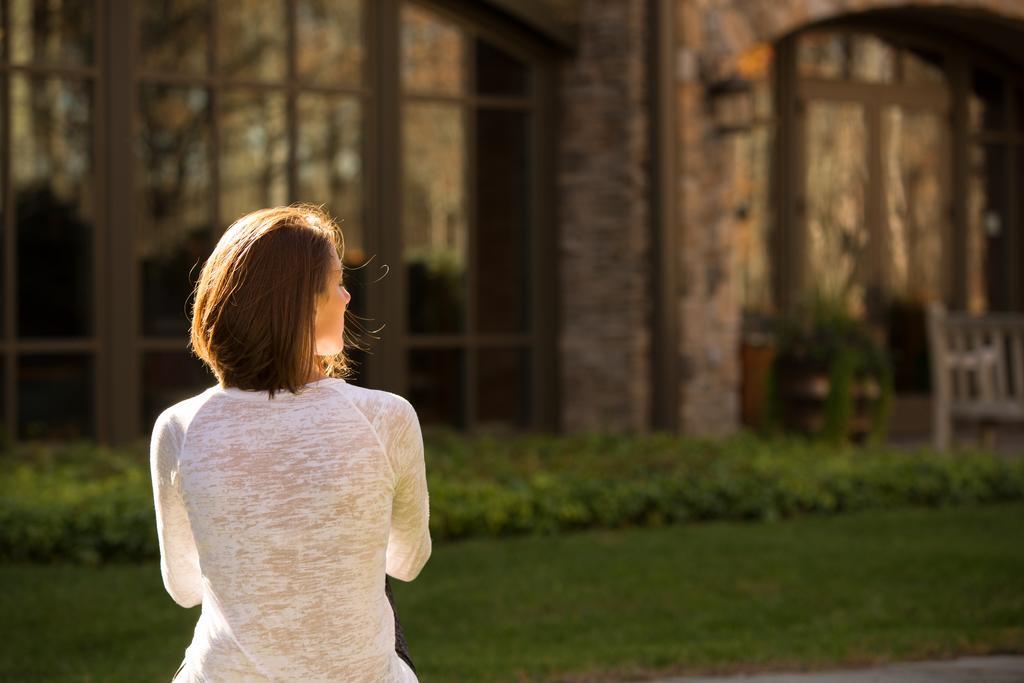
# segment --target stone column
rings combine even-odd
[[[706,95],[706,56],[716,28],[712,16],[723,3],[712,0],[676,0],[676,89],[678,195],[675,214],[678,218],[676,276],[678,299],[678,339],[679,425],[681,433],[704,436],[721,436],[736,431],[739,419],[739,315],[732,278],[731,224],[723,194],[728,191],[725,142],[712,128]]]
[[[650,353],[651,331],[649,126],[647,59],[648,39],[647,0],[581,0],[579,10],[578,53],[561,67],[558,169],[560,294],[559,340],[562,423],[564,431],[646,431],[650,424]]]

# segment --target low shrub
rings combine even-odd
[[[764,520],[900,506],[942,506],[1024,499],[1024,459],[1008,459],[981,451],[935,452],[927,448],[905,451],[882,447],[837,446],[793,435],[765,440],[747,432],[717,440],[656,434],[633,436],[460,435],[449,431],[426,429],[425,435],[432,536],[437,541],[483,536],[560,533],[577,529],[646,526],[717,519]],[[159,557],[146,444],[115,450],[82,442],[59,445],[24,445],[0,455],[0,559],[11,561],[71,561],[93,564],[105,561],[134,561]]]

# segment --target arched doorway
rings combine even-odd
[[[1018,174],[1015,99],[1020,90],[1009,62],[972,44],[969,39],[935,35],[904,22],[876,23],[877,16],[822,25],[789,38],[780,67],[792,70],[797,154],[793,156],[797,184],[791,196],[799,238],[791,240],[798,289],[825,284],[846,293],[851,308],[878,331],[893,357],[897,392],[891,429],[895,435],[929,431],[931,379],[923,312],[931,299],[979,312],[1020,308],[1021,300],[1014,255],[1020,252],[1020,211],[1009,204]]]
[[[930,429],[930,377],[923,311],[930,300],[943,300],[948,307],[976,312],[1024,309],[1024,286],[1020,265],[1024,260],[1024,199],[1018,189],[1024,162],[1024,84],[1019,66],[1024,60],[1019,22],[989,12],[913,7],[841,16],[797,29],[771,44],[772,66],[767,81],[772,105],[746,135],[749,149],[773,152],[747,155],[749,160],[765,159],[754,172],[735,171],[754,192],[764,192],[764,218],[739,222],[740,296],[745,328],[762,313],[789,308],[813,286],[842,292],[851,310],[872,325],[893,354],[897,396],[891,428],[894,436],[926,434]]]

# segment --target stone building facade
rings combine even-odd
[[[871,16],[881,25],[959,43],[968,59],[989,49],[1011,64],[1020,58],[1012,36],[1024,36],[1024,3],[1006,0],[583,0],[574,7],[577,48],[561,66],[558,180],[561,282],[559,355],[563,427],[569,431],[600,429],[623,431],[665,428],[687,434],[726,435],[741,428],[742,342],[744,328],[737,273],[738,229],[731,179],[737,172],[731,139],[719,131],[713,103],[715,87],[748,79],[743,61],[808,27]],[[1015,258],[1021,252],[1020,207],[1008,210],[1011,254],[1006,276],[1016,292],[1022,289]],[[954,210],[956,224],[972,225],[973,198],[963,198]],[[973,146],[973,133],[953,130],[952,178],[958,178],[957,139]],[[776,144],[767,176],[789,173]],[[776,290],[786,292],[792,273],[773,273]],[[977,99],[968,83],[964,118]],[[772,80],[768,75],[769,98],[783,103]],[[953,294],[954,305],[967,295]],[[955,251],[959,242],[944,247]]]
[[[2,255],[4,363],[0,367],[0,438],[90,438],[114,444],[145,436],[160,411],[216,381],[188,349],[189,309],[198,268],[232,220],[259,207],[300,202],[322,204],[343,222],[355,325],[366,331],[353,382],[405,394],[427,422],[454,427],[727,435],[749,423],[767,317],[790,308],[810,281],[844,277],[900,358],[901,425],[911,425],[929,396],[920,330],[881,306],[942,297],[955,307],[976,311],[1024,309],[1024,77],[1024,4],[1018,0],[356,0],[316,3],[264,0],[243,18],[211,2],[134,3],[127,0],[57,0],[44,4],[14,3],[0,20],[8,40],[0,115],[6,204]]]

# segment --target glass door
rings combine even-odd
[[[926,59],[868,36],[847,35],[838,40],[841,50],[820,35],[809,44],[816,49],[797,53],[803,61],[798,85],[797,128],[801,136],[801,167],[797,206],[801,232],[795,241],[801,293],[817,288],[842,298],[853,315],[869,324],[891,353],[895,371],[896,409],[904,426],[916,423],[915,429],[926,428],[930,386],[925,317],[927,303],[935,299],[950,303],[954,276],[951,260],[950,102],[951,95],[940,70]]]
[[[805,133],[803,148],[805,153],[804,200],[798,204],[804,208],[804,239],[797,242],[802,248],[804,291],[816,288],[844,299],[850,311],[857,315],[864,315],[876,279],[871,256],[877,237],[873,236],[869,218],[871,203],[869,144],[870,133],[867,106],[862,102],[820,99],[808,100],[803,109],[805,118],[801,127]]]
[[[882,208],[880,277],[885,309],[884,322],[886,337],[894,365],[894,382],[897,393],[926,395],[931,387],[925,316],[926,305],[932,301],[951,302],[951,215],[947,153],[949,148],[948,119],[942,111],[896,105],[883,105],[880,112],[881,176],[881,204]]]
[[[400,17],[401,80],[400,97],[401,135],[401,257],[403,266],[404,390],[424,423],[460,428],[525,428],[536,422],[534,393],[539,385],[536,256],[538,229],[535,181],[538,177],[538,119],[541,109],[539,70],[511,43],[428,3],[402,2]]]

